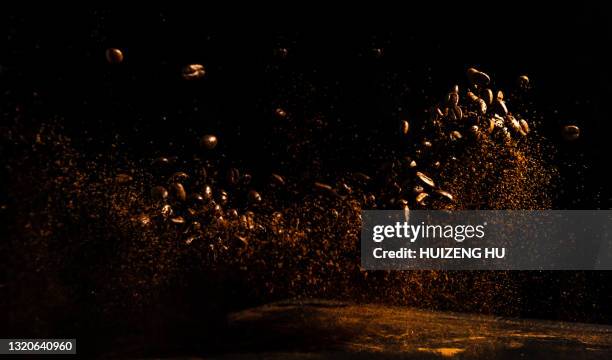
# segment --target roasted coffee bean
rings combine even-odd
[[[170,221],[174,224],[180,225],[185,224],[185,219],[181,216],[171,217]]]
[[[520,75],[517,82],[518,83],[518,87],[524,90],[528,89],[530,85],[530,81],[528,77],[525,75]]]
[[[429,195],[428,193],[422,192],[417,195],[415,200],[417,204],[424,205],[425,201],[425,200]]]
[[[447,95],[447,106],[452,107],[454,107],[458,105],[459,101],[459,94],[455,92],[452,92]]]
[[[186,80],[194,80],[202,78],[205,74],[205,70],[202,64],[191,64],[186,66],[182,69],[182,77]]]
[[[169,158],[165,157],[161,157],[154,159],[152,162],[152,166],[160,168],[164,168],[170,165],[171,164],[171,160]]]
[[[462,138],[462,134],[460,132],[455,130],[451,132],[450,137],[451,140],[454,141],[458,140]]]
[[[520,123],[521,127],[524,133],[527,134],[530,132],[530,129],[528,124],[526,120],[522,119],[521,118]]]
[[[205,185],[203,191],[203,195],[204,199],[208,200],[212,199],[213,193],[212,187],[208,185]]]
[[[218,197],[219,201],[220,204],[225,205],[227,204],[229,200],[229,196],[227,192],[223,190],[220,190],[219,193]]]
[[[286,48],[280,47],[282,48],[276,48],[274,51],[275,56],[276,56],[283,59],[287,57],[289,53],[289,50]]]
[[[287,115],[286,111],[281,108],[276,108],[275,110],[275,114],[279,119],[283,119],[287,117]]]
[[[186,200],[187,196],[184,186],[180,183],[176,182],[170,185],[170,194],[175,201],[179,201],[182,202]]]
[[[251,190],[248,194],[248,198],[251,203],[258,203],[262,201],[262,197],[261,196],[257,191]]]
[[[171,206],[167,204],[166,204],[162,206],[161,211],[161,215],[165,218],[167,218],[173,215],[173,210]]]
[[[189,200],[191,204],[193,204],[197,206],[200,206],[206,203],[206,199],[200,194],[196,193],[189,195]]]
[[[239,216],[238,211],[235,209],[229,209],[227,213],[228,218],[233,219],[237,219]]]
[[[151,197],[154,201],[158,202],[161,201],[165,201],[168,197],[169,195],[167,190],[162,186],[155,186],[151,191]]]
[[[228,184],[233,185],[239,184],[238,183],[240,179],[240,174],[238,169],[236,168],[232,168],[228,169],[226,177]]]
[[[563,127],[562,132],[563,135],[566,140],[571,141],[578,139],[580,135],[580,130],[578,126],[574,125],[567,125]]]
[[[467,71],[468,78],[470,82],[474,85],[481,86],[487,86],[490,82],[490,77],[486,74],[474,68],[469,68]]]
[[[504,95],[502,91],[500,89],[497,93],[496,98],[498,100],[504,100]]]
[[[422,172],[417,172],[416,175],[421,181],[431,187],[435,187],[435,184],[433,180]]]
[[[315,188],[321,190],[331,192],[333,191],[332,185],[331,187],[330,185],[318,182],[315,182],[314,185]]]
[[[460,106],[455,106],[449,110],[449,118],[453,121],[458,121],[462,119],[463,117],[463,112]]]
[[[481,115],[485,115],[487,111],[487,105],[484,99],[478,99],[478,109]]]
[[[281,175],[275,174],[273,173],[271,176],[271,184],[275,186],[283,186],[285,185],[285,181],[283,177]]]
[[[436,192],[439,195],[443,198],[450,201],[453,201],[453,195],[446,191],[445,190],[437,189]]]
[[[413,189],[413,191],[416,195],[417,194],[421,193],[425,191],[424,187],[421,185],[415,185]]]
[[[467,94],[468,100],[472,102],[477,103],[480,98],[472,92],[470,91],[468,91]]]
[[[433,145],[430,141],[424,140],[422,143],[422,145],[423,147],[428,149],[432,147]]]
[[[133,180],[132,176],[131,176],[127,174],[119,174],[115,176],[115,181],[120,184],[126,184],[132,181]]]
[[[106,50],[106,60],[111,64],[118,64],[122,62],[123,62],[124,57],[122,51],[116,48],[110,48]]]
[[[409,122],[405,120],[403,120],[402,122],[401,120],[400,131],[402,135],[407,135],[409,131]]]
[[[217,137],[214,135],[209,135],[211,134],[207,135],[204,135],[201,140],[201,145],[205,148],[209,150],[210,150],[214,149],[217,145],[218,141]]]

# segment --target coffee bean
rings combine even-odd
[[[283,177],[281,175],[275,174],[274,173],[271,175],[272,185],[277,186],[283,186],[285,185],[285,181]]]
[[[209,135],[211,134],[207,135],[204,135],[201,140],[201,145],[205,148],[209,150],[210,150],[214,149],[217,145],[218,141],[217,137],[214,135]]]
[[[262,197],[261,196],[257,191],[251,190],[248,194],[248,198],[251,203],[258,203],[262,201]]]
[[[106,50],[106,60],[111,64],[118,64],[122,62],[123,62],[124,57],[122,51],[116,48],[110,48]]]
[[[226,178],[229,185],[234,185],[238,184],[240,178],[240,174],[238,169],[236,168],[229,168],[227,172]]]
[[[171,217],[170,221],[174,224],[180,225],[185,224],[185,219],[181,216]]]
[[[422,182],[430,186],[431,187],[435,187],[435,184],[433,180],[422,172],[417,172],[416,175]]]
[[[191,64],[186,66],[182,69],[182,75],[183,79],[188,80],[192,80],[201,79],[205,74],[205,70],[202,64]]]
[[[458,140],[462,138],[462,136],[460,132],[455,130],[451,132],[450,137],[451,140],[454,141]]]
[[[402,135],[407,135],[409,130],[409,122],[405,120],[401,121],[400,131]]]
[[[168,191],[162,186],[155,186],[151,191],[151,197],[154,201],[158,202],[161,201],[165,201],[168,197]]]
[[[524,90],[528,89],[530,85],[530,81],[528,77],[525,75],[520,75],[517,82],[519,88]]]
[[[419,204],[424,206],[425,200],[429,195],[428,193],[422,192],[417,195],[415,201]]]
[[[279,119],[283,119],[287,117],[287,115],[286,111],[281,108],[276,108],[275,110],[275,114]]]
[[[452,107],[454,107],[458,105],[459,101],[459,94],[455,92],[452,92],[447,95],[447,106]]]
[[[580,130],[578,126],[574,125],[567,125],[563,127],[562,132],[563,135],[566,140],[571,141],[578,139],[580,135]]]
[[[167,204],[166,204],[162,206],[161,211],[161,215],[165,218],[167,218],[173,215],[173,210],[171,206]]]
[[[453,201],[453,195],[446,191],[445,190],[437,189],[436,192],[439,195],[443,198],[450,201]]]
[[[219,193],[218,197],[219,201],[220,204],[225,205],[227,204],[229,200],[229,196],[227,192],[223,190],[220,190]]]
[[[521,127],[524,133],[527,134],[530,132],[530,129],[528,124],[526,120],[522,119],[521,118],[520,123]]]
[[[187,195],[183,185],[181,183],[175,182],[170,185],[170,194],[175,201],[185,202]]]
[[[487,86],[490,82],[490,77],[486,74],[474,68],[469,68],[467,71],[468,78],[470,82],[474,85],[481,86]]]
[[[132,181],[133,180],[132,176],[131,176],[127,174],[119,174],[115,176],[115,181],[120,184],[126,184]]]

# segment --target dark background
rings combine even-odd
[[[605,174],[608,156],[610,77],[610,26],[604,10],[590,5],[553,9],[532,7],[480,8],[476,5],[463,7],[401,9],[380,7],[373,9],[275,9],[260,16],[209,9],[158,10],[26,11],[4,14],[0,73],[5,121],[15,104],[38,118],[59,118],[78,145],[94,151],[107,152],[117,133],[123,146],[137,158],[190,150],[199,134],[210,132],[223,134],[223,152],[232,159],[268,171],[279,158],[268,145],[273,110],[278,106],[289,109],[296,117],[324,116],[332,122],[328,142],[322,140],[320,151],[331,169],[366,162],[375,146],[389,141],[400,117],[418,117],[454,83],[465,84],[465,68],[473,66],[491,73],[495,87],[508,88],[521,73],[530,75],[534,87],[533,98],[545,124],[544,133],[559,145],[561,164],[571,164],[562,175],[570,177],[557,208],[609,208],[610,196]],[[191,63],[204,63],[208,74],[202,83],[183,82],[179,75],[182,66]],[[562,124],[578,124],[583,132],[579,143],[560,143],[559,130]],[[123,49],[126,61],[119,66],[108,66],[103,53],[108,46]],[[277,48],[288,48],[288,55],[284,60],[274,55]],[[382,49],[382,57],[374,56],[374,48]]]
[[[202,133],[216,133],[220,137],[219,152],[231,163],[250,169],[255,176],[286,167],[287,156],[270,135],[274,130],[274,108],[283,107],[295,118],[325,117],[330,125],[316,146],[317,155],[324,159],[322,174],[347,168],[376,169],[375,160],[385,153],[385,146],[397,131],[398,118],[426,118],[423,112],[455,83],[465,84],[465,69],[474,66],[490,74],[496,87],[512,86],[519,74],[528,74],[533,82],[533,103],[544,123],[540,131],[555,144],[561,180],[554,208],[610,209],[612,198],[607,174],[611,152],[609,100],[612,95],[610,63],[611,26],[605,9],[589,5],[550,9],[518,6],[510,8],[446,7],[433,8],[319,9],[310,8],[263,10],[260,14],[245,8],[241,13],[212,9],[150,10],[27,10],[3,12],[0,18],[0,104],[2,129],[25,117],[33,126],[52,119],[63,125],[75,148],[89,158],[115,151],[114,144],[133,159],[147,162],[154,157],[192,153]],[[560,282],[572,281],[573,273],[534,273],[525,286],[524,317],[568,318],[546,304],[554,302]],[[592,290],[593,313],[577,320],[610,323],[608,274],[588,273],[583,289]],[[179,77],[182,66],[191,63],[203,63],[208,73],[202,81],[188,83]],[[563,124],[578,124],[582,137],[574,143],[563,142],[559,131]],[[126,60],[113,67],[104,59],[107,47],[121,48]],[[13,180],[3,168],[2,185]],[[284,59],[274,52],[285,47],[289,53]],[[2,202],[11,194],[2,193]]]

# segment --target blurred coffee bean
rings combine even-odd
[[[122,51],[116,48],[110,48],[106,50],[106,60],[111,64],[118,64],[122,62],[123,62],[124,57]]]
[[[213,193],[212,187],[208,185],[205,185],[203,191],[203,195],[204,199],[208,200],[212,199]]]
[[[530,132],[530,129],[528,124],[526,120],[522,119],[521,118],[520,123],[521,127],[524,133],[527,134]]]
[[[281,108],[276,108],[275,110],[275,114],[279,119],[283,119],[287,117],[287,115],[286,111]]]
[[[227,172],[226,178],[229,185],[234,185],[238,184],[240,177],[239,179],[240,174],[238,169],[236,168],[230,168]]]
[[[173,223],[179,225],[185,224],[185,219],[181,216],[175,216],[177,217],[173,217],[169,220]]]
[[[459,101],[459,94],[455,92],[452,92],[447,95],[447,106],[452,107],[454,107],[458,105]]]
[[[271,184],[275,186],[279,186],[280,187],[285,185],[285,181],[283,177],[281,175],[275,174],[273,173],[271,176]]]
[[[422,172],[417,172],[416,175],[421,181],[431,187],[435,187],[435,184],[433,180]]]
[[[563,127],[562,132],[563,136],[566,140],[571,141],[578,139],[580,135],[580,130],[578,126],[574,125],[567,125]]]
[[[469,68],[467,71],[468,78],[471,83],[480,87],[485,86],[487,86],[490,82],[490,78],[487,74],[480,71],[474,68]]]
[[[413,189],[413,191],[416,195],[417,194],[421,193],[425,191],[424,187],[421,185],[415,185]]]
[[[227,192],[223,190],[220,190],[219,193],[219,203],[223,205],[225,205],[227,204],[229,200],[229,196]]]
[[[456,130],[451,132],[450,137],[451,140],[454,141],[458,140],[462,138],[462,134],[458,131]]]
[[[176,201],[184,202],[186,200],[187,196],[186,192],[183,185],[181,183],[175,182],[170,185],[170,194],[172,198]]]
[[[115,176],[115,181],[120,184],[126,184],[132,181],[133,180],[132,176],[131,176],[127,174],[119,174]]]
[[[405,120],[403,120],[402,122],[401,120],[400,131],[402,135],[407,135],[409,131],[409,122]]]
[[[252,178],[251,174],[245,173],[242,178],[242,180],[243,184],[248,185],[249,185],[252,179]]]
[[[289,53],[289,51],[287,48],[281,47],[280,48],[276,48],[274,51],[274,54],[275,56],[283,59],[287,57]]]
[[[182,75],[183,79],[188,80],[194,80],[202,78],[205,74],[205,70],[202,64],[191,64],[186,66],[182,69]]]
[[[200,194],[196,193],[194,193],[189,196],[189,202],[194,205],[199,206],[203,205],[206,203],[206,199]]]
[[[165,157],[158,157],[152,161],[152,166],[159,168],[163,168],[167,167],[171,164],[171,160],[169,158]]]
[[[167,190],[162,186],[155,186],[151,191],[151,198],[155,201],[157,202],[164,201],[168,198],[169,195]]]
[[[173,215],[173,210],[171,206],[167,204],[166,204],[162,206],[161,211],[161,215],[165,218],[167,218]]]
[[[428,193],[422,192],[417,195],[415,200],[417,204],[423,205],[425,204],[425,200],[429,195]]]
[[[227,213],[228,218],[233,219],[237,219],[239,216],[238,211],[235,209],[229,209]]]
[[[524,90],[528,89],[530,85],[530,81],[528,77],[525,75],[520,75],[517,82],[519,88]]]
[[[453,195],[446,191],[441,189],[437,189],[436,192],[439,195],[443,198],[450,201],[453,201]]]
[[[211,134],[207,135],[204,135],[201,140],[201,145],[205,148],[209,150],[210,150],[214,149],[217,145],[218,141],[217,137],[214,135],[209,135]]]
[[[250,190],[248,194],[248,198],[251,203],[258,203],[262,201],[262,197],[261,196],[257,191],[253,190]]]

